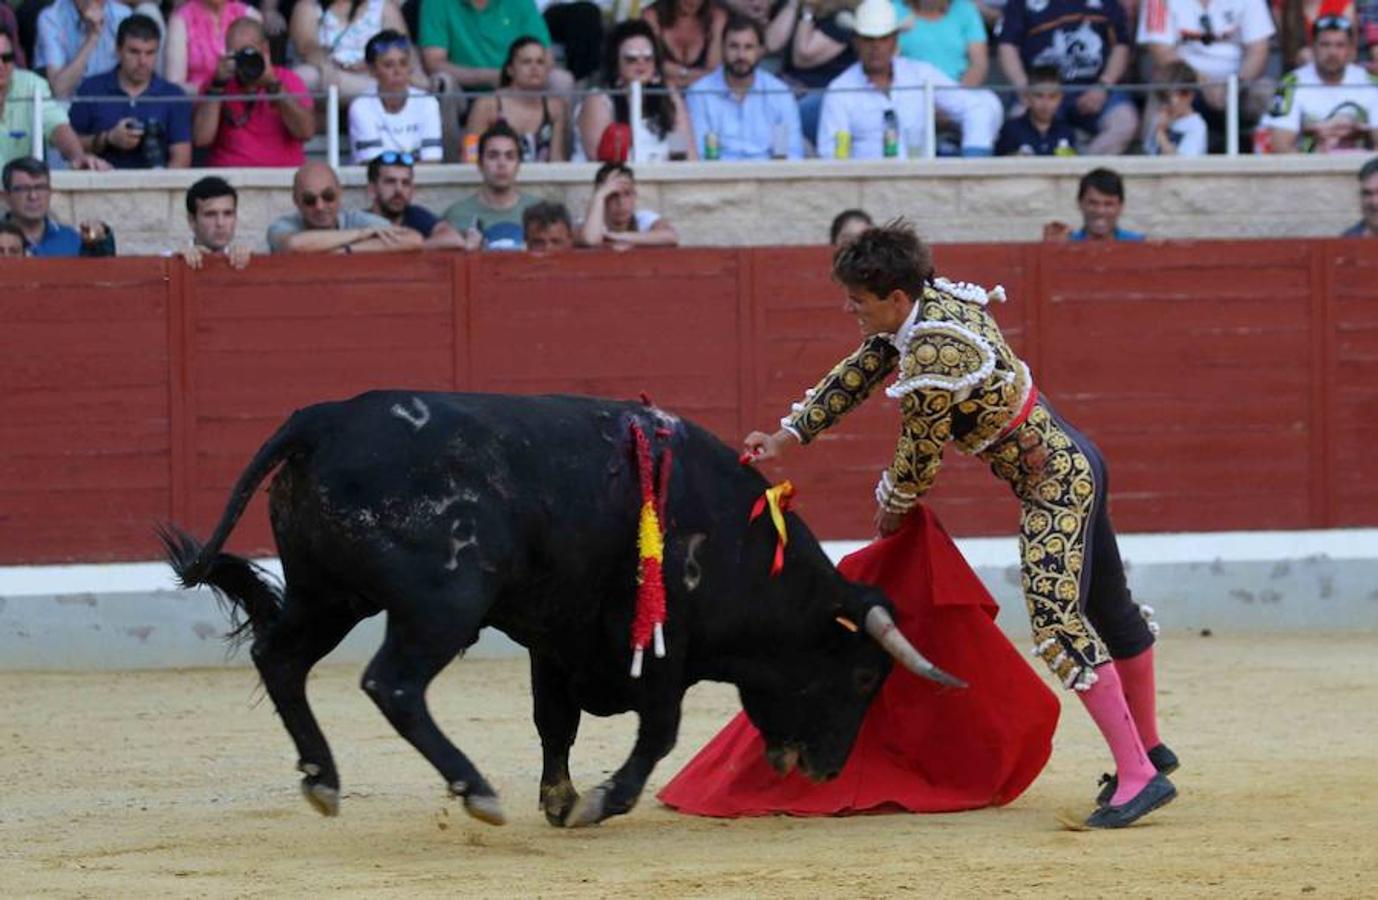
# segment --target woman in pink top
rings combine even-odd
[[[188,0],[173,12],[168,26],[166,65],[166,78],[182,87],[190,94],[198,93],[200,87],[214,75],[219,59],[225,52],[225,37],[231,23],[237,19],[246,16],[261,21],[260,12],[238,0]]]

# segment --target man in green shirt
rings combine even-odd
[[[531,35],[548,48],[551,42],[549,30],[534,0],[429,0],[421,5],[418,41],[426,70],[433,75],[443,75],[459,87],[486,89],[496,87],[511,44],[518,38]],[[567,93],[572,87],[572,79],[567,72],[552,68],[548,88]]]
[[[83,151],[79,137],[71,127],[63,106],[52,101],[52,93],[45,79],[30,71],[16,68],[14,49],[7,34],[0,31],[0,164],[33,153],[33,118],[32,99],[36,89],[44,100],[42,111],[42,127],[45,140],[59,151],[73,169],[110,169],[110,164]]]
[[[518,135],[505,121],[499,120],[479,137],[478,164],[483,183],[478,191],[457,201],[445,211],[444,218],[458,231],[465,233],[472,228],[483,234],[483,248],[490,250],[519,250],[524,249],[523,212],[541,198],[517,191],[516,181],[521,162],[521,149]]]

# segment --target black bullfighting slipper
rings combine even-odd
[[[1146,815],[1172,801],[1177,796],[1177,790],[1164,774],[1157,774],[1138,794],[1119,806],[1106,805],[1099,808],[1084,821],[1088,828],[1102,829],[1121,828],[1129,825]]]
[[[1147,751],[1147,755],[1157,772],[1164,775],[1173,774],[1179,767],[1179,759],[1165,744],[1160,744]],[[1101,807],[1107,806],[1117,787],[1117,776],[1105,772],[1100,778],[1098,783],[1102,786],[1096,798],[1096,806]]]

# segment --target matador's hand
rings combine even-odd
[[[873,520],[876,533],[879,537],[887,537],[899,530],[902,525],[907,512],[895,512],[889,511],[882,507],[878,507]]]

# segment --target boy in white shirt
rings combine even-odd
[[[1154,129],[1145,143],[1145,151],[1150,155],[1167,155],[1188,156],[1203,155],[1208,152],[1208,134],[1206,121],[1193,107],[1197,94],[1197,72],[1183,61],[1168,67],[1161,77],[1163,82],[1174,86],[1158,93],[1159,106]]]
[[[365,59],[378,85],[378,96],[367,95],[354,98],[349,107],[349,136],[354,164],[365,164],[384,151],[409,154],[423,162],[438,162],[442,159],[441,116],[438,101],[410,84],[412,47],[406,36],[395,30],[385,29],[370,39],[365,48]]]

